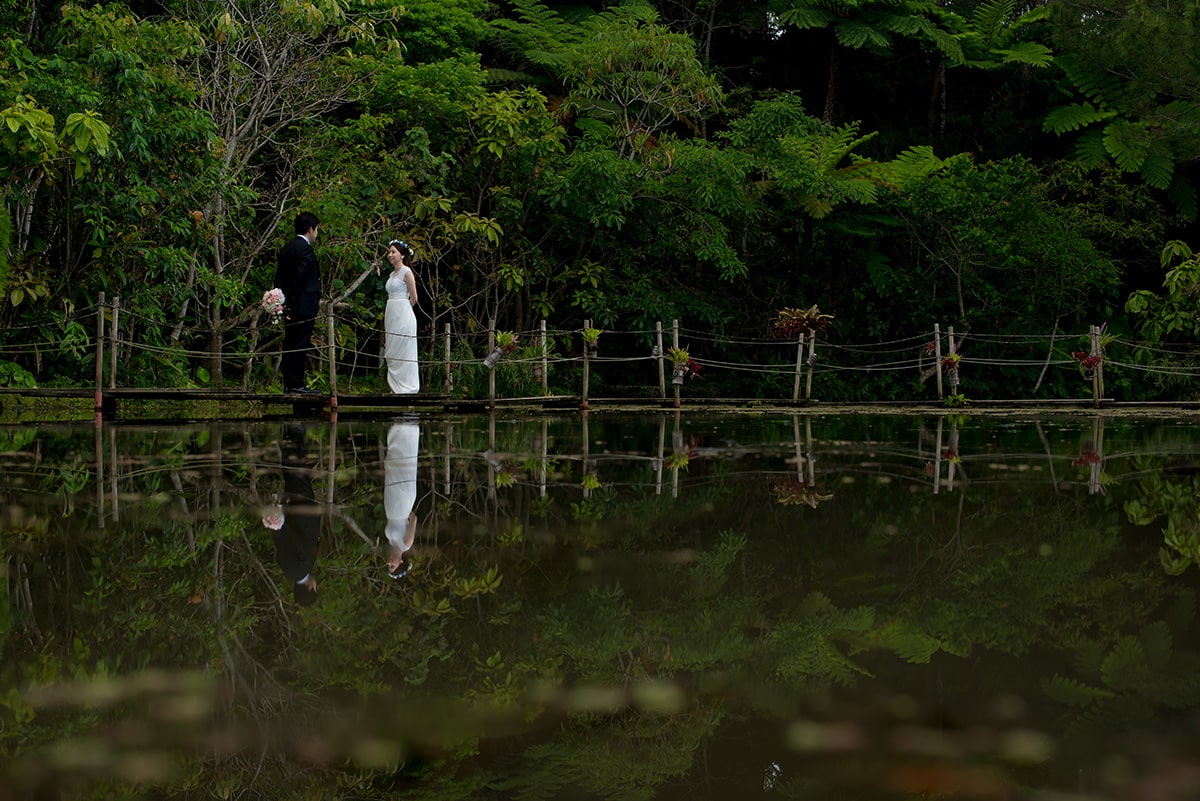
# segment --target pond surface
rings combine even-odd
[[[1200,679],[1194,587],[1200,548],[1200,432],[1187,420],[869,416],[592,416],[494,417],[175,425],[33,426],[0,428],[0,542],[5,558],[0,736],[0,797],[119,798],[689,799],[962,797],[1192,798],[1200,781]]]

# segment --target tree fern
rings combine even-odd
[[[984,48],[990,49],[1001,37],[1008,21],[1013,15],[1015,10],[1013,0],[989,0],[976,8],[971,20],[973,29],[982,36]]]

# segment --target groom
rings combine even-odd
[[[296,235],[279,251],[274,286],[285,294],[285,321],[281,369],[285,394],[315,395],[320,393],[306,388],[305,372],[321,294],[321,280],[313,246],[318,234],[319,221],[312,212],[302,212],[295,218],[294,227]]]

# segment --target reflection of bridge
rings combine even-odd
[[[12,398],[23,419],[36,418],[26,401],[41,399],[80,400],[80,415],[93,411],[98,419],[114,420],[121,416],[120,409],[130,403],[184,403],[201,406],[201,411],[193,414],[207,419],[237,419],[278,416],[326,417],[348,409],[362,414],[414,411],[473,413],[495,410],[522,411],[532,413],[582,410],[607,411],[652,411],[678,409],[691,412],[814,414],[892,414],[947,415],[946,405],[929,402],[843,402],[828,404],[817,401],[749,398],[586,398],[570,395],[554,395],[508,398],[461,399],[442,394],[395,395],[367,393],[304,395],[260,391],[189,388],[45,388],[1,387],[0,398]],[[973,415],[1009,415],[1041,412],[1095,414],[1098,407],[1091,400],[972,401],[969,410],[958,410]],[[1200,412],[1200,402],[1145,403],[1105,400],[1098,405],[1102,411],[1130,414],[1184,414]],[[81,405],[92,400],[93,407]]]
[[[455,420],[425,421],[431,432],[440,431],[441,448],[429,448],[419,459],[445,497],[452,495],[454,477],[467,461],[480,471],[478,485],[493,502],[501,490],[515,482],[515,472],[522,472],[520,482],[545,497],[549,488],[571,486],[586,500],[600,487],[605,465],[643,463],[651,469],[653,480],[615,484],[605,480],[603,486],[635,487],[676,498],[684,487],[696,487],[712,481],[712,476],[688,474],[689,465],[765,458],[775,463],[745,471],[721,471],[720,481],[767,478],[778,483],[779,503],[808,503],[830,500],[839,483],[855,478],[905,482],[935,494],[960,490],[968,485],[1046,481],[1057,490],[1067,484],[1082,486],[1084,469],[1089,494],[1104,493],[1104,466],[1114,460],[1184,455],[1178,450],[1139,450],[1105,455],[1103,417],[1082,421],[1076,434],[1089,437],[1078,453],[1055,453],[1039,424],[1035,424],[1044,449],[1039,452],[959,452],[960,424],[954,419],[923,420],[912,448],[895,439],[884,441],[819,440],[813,434],[814,415],[792,413],[792,438],[750,445],[731,443],[709,446],[687,438],[680,413],[657,415],[657,445],[642,451],[596,450],[589,431],[589,414],[578,415],[579,445],[566,450],[551,450],[550,423],[544,418],[530,438],[532,447],[507,451],[497,446],[496,415],[488,416],[487,439],[466,452],[455,446]],[[106,514],[117,517],[122,494],[117,483],[133,474],[144,474],[155,456],[118,455],[116,434],[131,425],[96,425],[94,433],[97,506],[101,528]],[[325,504],[336,506],[334,476],[345,461],[345,428],[339,444],[339,426],[335,416],[320,444],[316,472],[327,476]],[[182,458],[173,469],[201,470],[220,476],[224,471],[225,452],[219,447],[215,451]],[[573,464],[571,481],[551,480],[554,464],[563,462]]]

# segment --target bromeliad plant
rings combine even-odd
[[[673,374],[681,378],[685,377],[698,378],[703,367],[691,357],[689,352],[686,348],[678,347],[670,347],[666,353],[673,366]]]
[[[807,309],[791,308],[783,308],[771,319],[771,331],[776,338],[797,339],[810,333],[820,333],[834,320],[834,315],[821,312],[816,304]]]
[[[513,332],[500,330],[495,333],[495,345],[507,355],[512,353],[518,346],[519,336]]]

